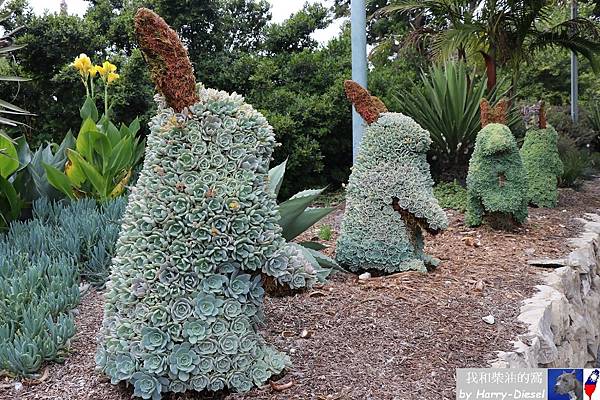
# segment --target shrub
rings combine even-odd
[[[66,207],[42,199],[34,203],[32,220],[25,222],[13,222],[5,236],[0,239],[0,372],[29,377],[34,376],[45,361],[61,361],[66,354],[69,340],[75,332],[72,310],[79,303],[79,271],[94,283],[101,283],[111,261],[116,233],[119,228],[118,220],[125,203],[122,199],[98,208],[94,201],[83,201],[71,204]]]
[[[579,147],[584,147],[591,146],[597,143],[599,132],[595,131],[590,122],[591,121],[586,110],[582,108],[580,111],[579,121],[575,124],[572,120],[569,107],[554,106],[548,114],[548,123],[553,126],[558,133],[568,137]]]
[[[558,144],[558,149],[560,158],[563,164],[563,172],[559,179],[558,184],[561,187],[570,187],[576,189],[580,187],[584,179],[587,174],[591,164],[587,151],[579,149],[574,140],[565,135],[559,135]]]
[[[453,209],[462,212],[466,211],[468,199],[467,191],[456,179],[452,182],[440,182],[433,187],[433,192],[441,207],[448,209]]]
[[[468,202],[465,223],[470,226],[479,226],[485,217],[494,228],[510,228],[516,223],[521,224],[528,216],[527,202],[527,182],[522,162],[515,139],[507,126],[499,123],[490,123],[479,132],[472,157],[470,161],[467,179]]]
[[[433,182],[426,159],[426,153],[431,142],[430,134],[409,117],[398,113],[384,112],[382,105],[372,101],[369,92],[349,80],[346,85],[346,90],[356,109],[369,124],[366,128],[357,159],[348,184],[346,209],[336,250],[336,260],[354,271],[374,270],[378,272],[389,273],[413,269],[424,271],[431,260],[423,254],[423,243],[422,228],[434,233],[447,227],[447,218],[434,196],[432,190]]]
[[[596,171],[596,172],[600,171],[600,152],[592,152],[589,157],[590,167]]]
[[[157,399],[165,392],[233,390],[243,392],[282,372],[290,359],[267,344],[257,331],[257,323],[262,320],[263,274],[293,288],[309,285],[316,280],[314,269],[295,247],[286,245],[278,223],[275,199],[268,189],[268,166],[275,142],[273,131],[264,117],[237,95],[206,88],[193,82],[193,71],[184,47],[173,30],[157,14],[142,8],[136,13],[136,33],[160,94],[158,113],[152,120],[145,161],[125,214],[113,264],[96,362],[113,383],[125,381],[134,385],[134,396]]]
[[[540,128],[533,128],[527,131],[523,145],[521,149],[521,155],[526,175],[528,188],[527,197],[529,203],[541,207],[556,207],[558,197],[557,186],[557,179],[563,174],[563,165],[559,155],[557,146],[558,134],[552,126],[548,126],[544,129]]]

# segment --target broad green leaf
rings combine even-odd
[[[143,158],[145,150],[145,140],[144,140],[140,142],[139,143],[137,139],[135,139],[135,150],[133,158],[133,165],[137,165],[139,161]]]
[[[280,214],[281,218],[279,222],[280,225],[283,229],[285,233],[287,227],[292,225],[297,217],[302,214],[305,209],[319,196],[324,189],[318,190],[309,190],[301,192],[284,202],[278,205],[278,210]],[[284,232],[284,237],[289,240],[291,238],[286,237]]]
[[[334,208],[309,208],[300,213],[300,214],[289,223],[282,227],[283,229],[282,234],[286,240],[290,241],[305,231],[317,222],[334,210]]]
[[[100,174],[92,164],[87,161],[79,154],[75,152],[71,152],[72,160],[77,167],[81,168],[81,169],[96,191],[100,199],[106,198],[107,194],[107,188],[108,184],[107,179]]]
[[[56,168],[46,163],[42,163],[47,175],[49,183],[55,188],[63,193],[68,197],[73,200],[76,198],[73,194],[73,186],[70,179],[64,173],[60,171]]]
[[[86,120],[90,118],[94,121],[94,125],[96,120],[97,122],[98,120],[98,111],[95,103],[93,99],[92,98],[88,96],[80,110],[80,115],[82,120]]]
[[[0,177],[0,190],[7,200],[9,205],[9,210],[7,210],[11,220],[19,217],[22,207],[24,204],[20,198],[12,184],[8,180],[3,177]],[[3,215],[6,210],[2,210]]]
[[[21,136],[15,140],[18,157],[19,165],[17,172],[23,170],[28,166],[31,161],[32,157],[32,153],[25,137]]]
[[[52,161],[53,165],[61,160],[62,160],[63,165],[66,159],[67,150],[75,147],[76,142],[70,130],[69,130],[58,148],[55,153]]]
[[[129,131],[132,136],[135,136],[139,130],[140,128],[139,118],[137,116],[131,123],[129,126]]]
[[[112,150],[110,157],[110,164],[107,171],[112,175],[114,175],[126,167],[133,167],[133,144],[129,138],[123,138]]]
[[[86,179],[86,177],[82,169],[79,165],[74,158],[74,154],[78,154],[75,150],[71,149],[67,149],[67,156],[69,161],[65,164],[64,171],[66,175],[71,182],[74,187],[80,187]]]
[[[322,250],[326,248],[328,248],[329,247],[321,243],[313,241],[305,241],[299,243],[301,246],[312,249],[317,251]]]
[[[283,179],[285,173],[287,162],[287,158],[284,162],[274,167],[270,170],[268,175],[269,179],[269,190],[277,196],[279,192]]]
[[[345,271],[335,260],[318,251],[309,248],[305,248],[305,251],[311,254],[317,261],[321,267],[328,268],[333,268],[341,271]]]
[[[107,120],[103,125],[104,129],[104,131],[110,142],[111,147],[114,147],[120,141],[122,136],[118,128],[111,122]]]
[[[0,177],[7,178],[16,171],[19,167],[18,155],[13,140],[3,134],[0,134]]]
[[[104,134],[98,131],[89,131],[89,137],[92,144],[92,147],[95,153],[101,156],[99,161],[96,157],[86,160],[94,165],[100,164],[102,165],[97,165],[102,168],[103,175],[108,167],[108,165],[110,160],[111,146],[109,138]]]
[[[86,118],[83,123],[76,140],[76,148],[77,152],[81,154],[85,159],[89,160],[93,160],[94,142],[94,137],[90,134],[93,132],[98,132],[95,122],[90,118]]]
[[[292,196],[289,200],[294,199],[296,199],[306,197],[314,197],[315,199],[327,188],[323,188],[321,189],[309,189],[301,191]]]

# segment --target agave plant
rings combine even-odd
[[[296,194],[289,199],[277,205],[280,216],[279,224],[282,228],[282,235],[288,242],[293,240],[317,222],[332,212],[334,207],[313,208],[309,207],[326,188],[316,189],[305,190]],[[339,265],[332,259],[326,256],[319,251],[327,247],[322,244],[312,241],[305,241],[293,245],[302,251],[303,254],[315,267],[332,268],[340,269]],[[281,186],[285,172],[287,160],[282,163],[272,168],[269,172],[269,187],[272,193],[277,196]]]
[[[26,163],[26,168],[21,173],[17,175],[14,181],[14,185],[17,191],[26,202],[30,203],[42,197],[45,197],[52,200],[58,200],[63,199],[65,195],[53,187],[49,182],[44,166],[45,164],[50,165],[56,168],[63,168],[67,159],[67,150],[75,146],[75,141],[70,131],[65,137],[60,145],[53,143],[49,143],[45,146],[41,145],[34,153],[30,151],[24,139],[18,138],[22,155],[19,158]]]
[[[444,65],[435,65],[428,71],[421,74],[421,84],[415,83],[411,90],[400,92],[399,97],[402,108],[402,112],[410,116],[422,127],[430,132],[432,141],[431,153],[444,165],[466,165],[472,152],[477,134],[481,128],[479,103],[485,97],[493,104],[505,94],[496,87],[490,92],[487,91],[485,78],[475,78],[468,70],[463,62],[449,62]]]

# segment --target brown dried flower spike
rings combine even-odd
[[[481,118],[480,116],[481,124],[482,128],[491,123],[506,124],[508,119],[508,99],[503,98],[493,107],[491,107],[487,99],[482,99],[480,102],[480,110]]]
[[[149,66],[151,75],[159,93],[165,97],[167,104],[177,112],[181,112],[184,108],[193,104],[199,100],[196,90],[194,71],[186,50],[175,31],[157,14],[146,8],[140,8],[137,12],[135,18],[135,32],[141,49]]]
[[[376,97],[370,95],[370,94],[367,90],[357,83],[351,80],[345,80],[344,85],[347,98],[352,102],[356,110],[367,123],[370,124],[377,121],[381,113],[387,112],[388,110],[382,101]]]

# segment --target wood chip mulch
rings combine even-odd
[[[529,221],[515,233],[496,232],[487,227],[472,229],[463,226],[463,214],[450,211],[451,227],[439,236],[426,238],[428,253],[443,261],[433,273],[423,274],[411,272],[361,281],[354,275],[341,273],[333,275],[328,283],[309,292],[289,297],[267,298],[265,312],[267,319],[263,334],[270,343],[291,355],[293,366],[278,382],[246,393],[226,396],[226,400],[266,399],[281,400],[327,400],[344,399],[371,400],[454,399],[455,369],[462,367],[485,367],[498,350],[512,350],[511,340],[525,329],[516,321],[521,300],[531,296],[548,270],[527,265],[527,260],[535,258],[561,258],[569,251],[567,238],[576,236],[581,226],[573,219],[587,212],[600,212],[600,180],[585,183],[581,191],[561,189],[559,206],[554,209],[530,209]],[[24,385],[16,390],[14,381],[0,379],[0,399],[123,400],[131,398],[131,390],[110,384],[106,378],[94,371],[95,334],[102,320],[103,294],[91,290],[84,297],[78,309],[77,324],[78,331],[72,342],[71,354],[63,364],[48,365],[45,381]],[[341,207],[321,223],[332,226],[334,235],[326,244],[334,245],[343,211]],[[481,319],[491,314],[496,322],[492,326]],[[200,398],[188,395],[169,397],[173,400]],[[304,236],[309,239],[318,232],[318,225]],[[333,252],[333,246],[324,252]]]

